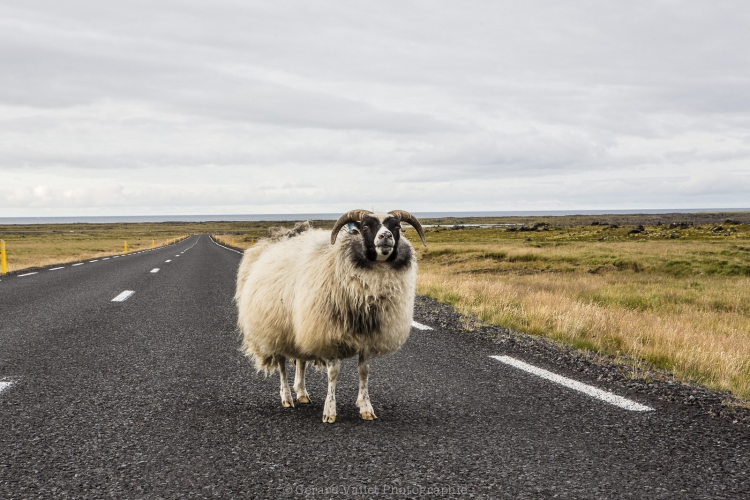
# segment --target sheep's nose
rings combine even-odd
[[[383,231],[379,236],[380,239],[392,238],[392,233],[389,231]]]

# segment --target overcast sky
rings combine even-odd
[[[424,211],[750,207],[750,1],[556,1],[282,2],[158,0],[117,2],[65,0],[0,0],[0,216],[280,213],[340,212],[354,208]]]

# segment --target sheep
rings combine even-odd
[[[298,404],[310,404],[310,398],[305,387],[305,370],[309,361],[328,371],[328,392],[324,407],[323,422],[334,423],[336,419],[336,384],[342,359],[358,356],[359,392],[356,404],[364,421],[377,419],[368,393],[369,359],[394,352],[406,341],[411,328],[417,273],[416,255],[412,244],[401,234],[401,222],[407,222],[415,229],[426,247],[424,232],[417,218],[405,211],[396,210],[385,214],[353,209],[338,219],[331,233],[311,228],[309,223],[298,224],[293,230],[274,229],[271,236],[260,241],[245,251],[238,272],[235,300],[238,310],[238,327],[243,336],[242,351],[254,361],[259,371],[279,372],[282,407],[295,407],[286,377],[287,358],[296,364],[294,385]],[[338,234],[345,225],[349,230]]]

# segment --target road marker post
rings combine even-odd
[[[154,249],[155,247],[155,240],[152,240],[152,244],[151,248]]]
[[[231,241],[231,246],[234,247],[235,245],[235,241],[233,237]]]
[[[0,240],[0,274],[5,275],[7,272],[7,265],[6,248],[6,244],[4,240]]]
[[[124,243],[124,253],[127,254],[128,252],[128,248],[126,240]]]

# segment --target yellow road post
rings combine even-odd
[[[128,252],[128,248],[126,240],[124,243],[124,253],[127,254]]]
[[[234,247],[235,245],[235,241],[233,237],[231,241],[231,246]]]
[[[155,240],[152,240],[152,245],[151,247],[152,249],[155,248]]]
[[[4,240],[0,240],[0,274],[7,274],[7,265],[6,248],[6,244]]]

